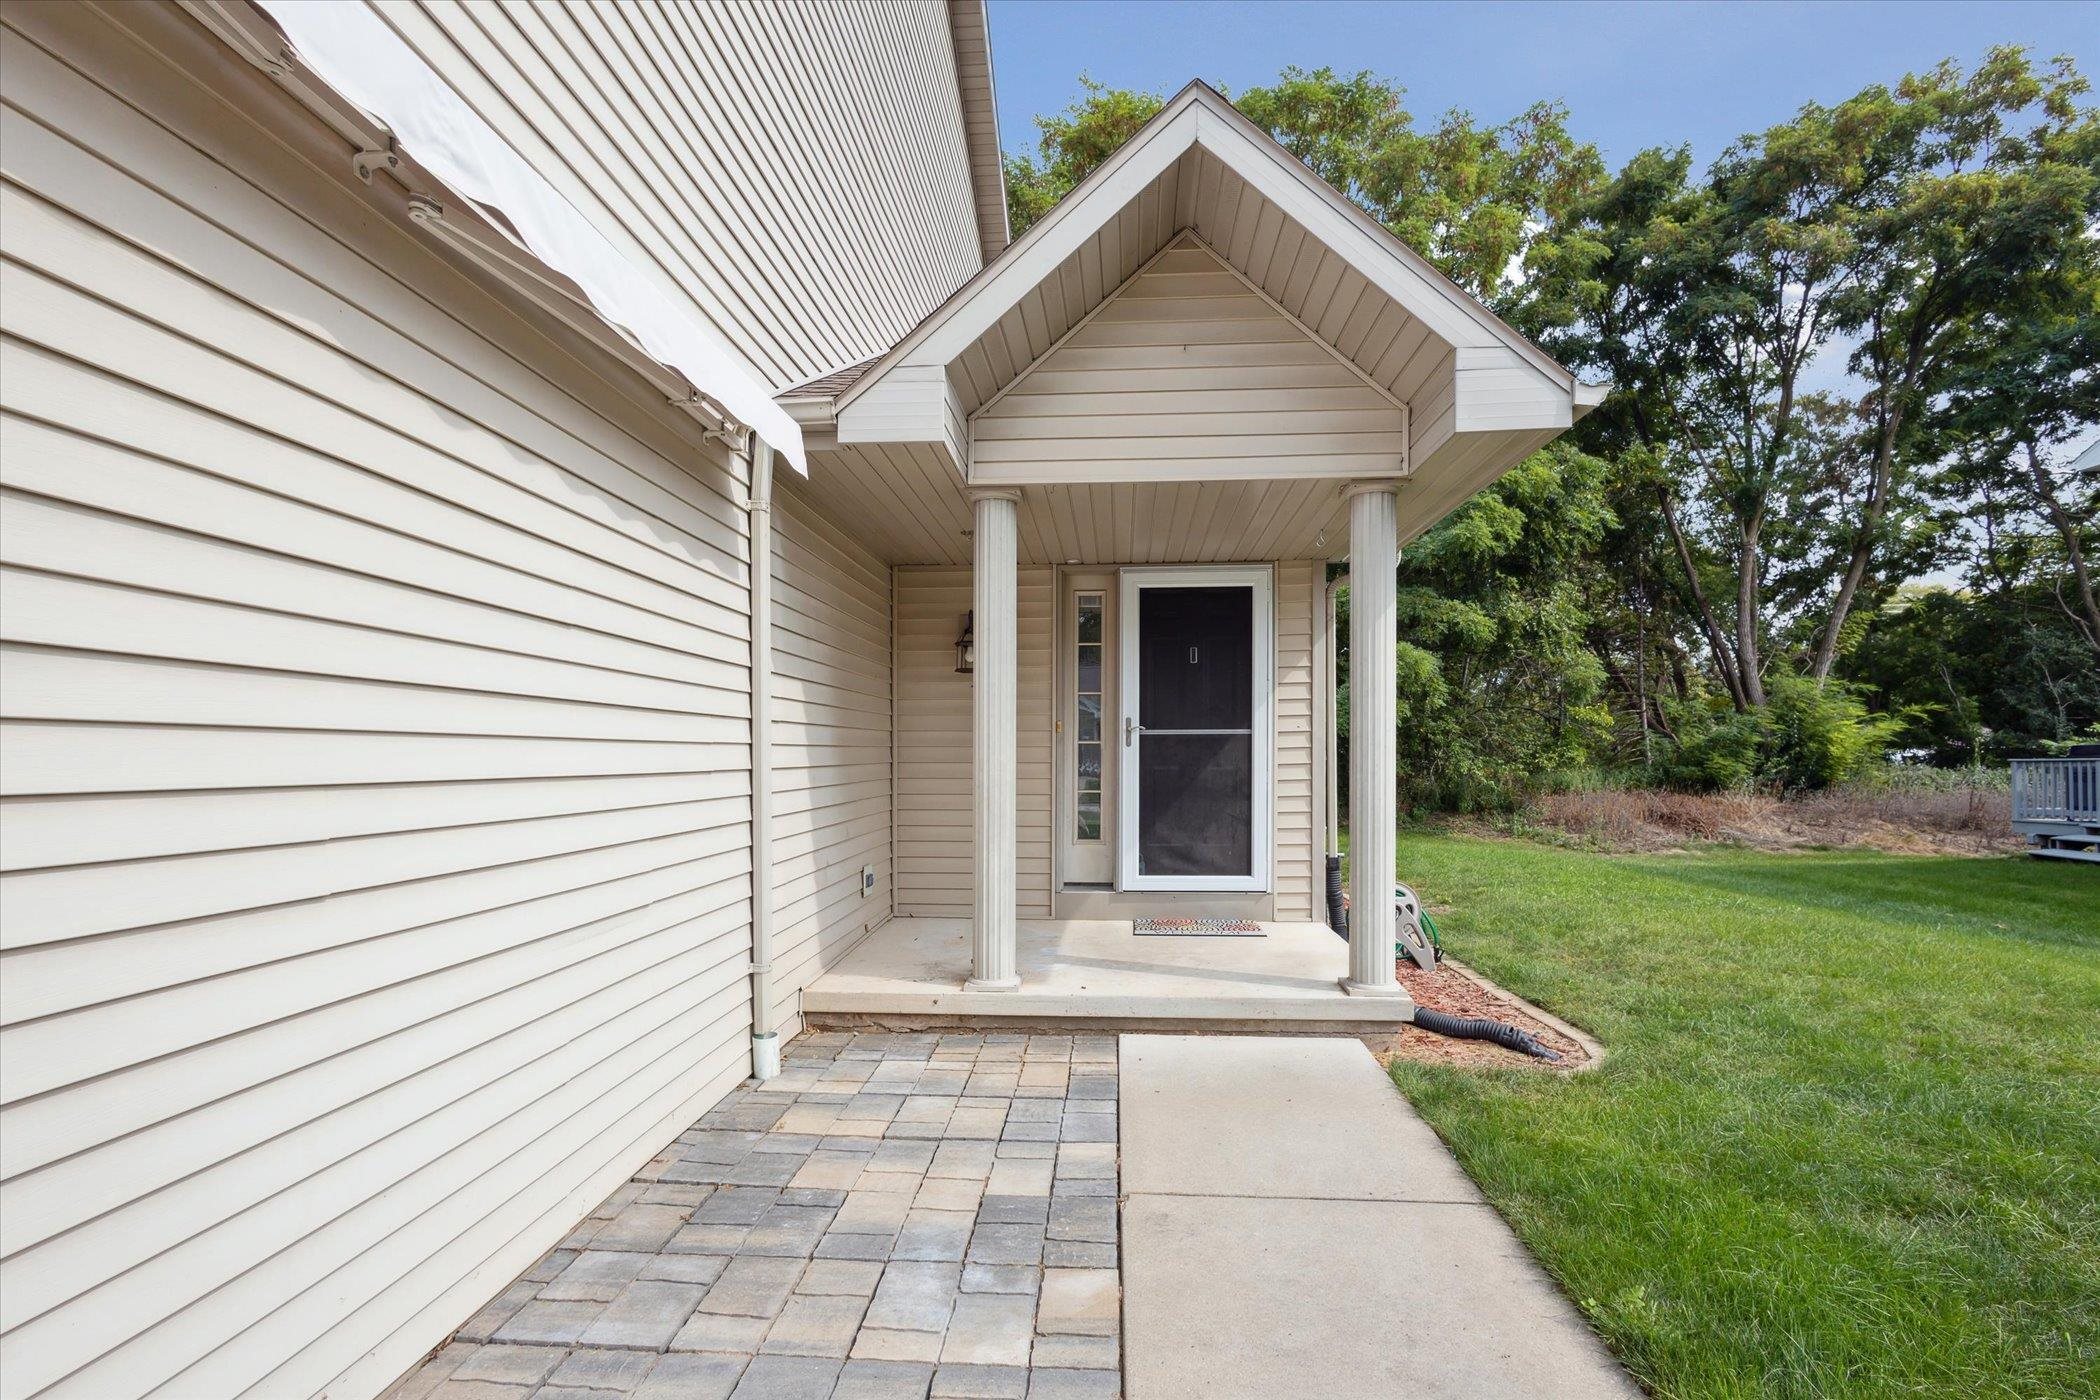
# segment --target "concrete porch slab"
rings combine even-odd
[[[1337,985],[1347,970],[1347,945],[1322,924],[1265,923],[1260,937],[1139,937],[1125,921],[1025,920],[1018,927],[1017,965],[1022,985],[1017,992],[972,992],[962,988],[970,966],[969,922],[961,918],[897,918],[878,928],[802,993],[802,1012],[813,1025],[842,1024],[858,1018],[945,1023],[1093,1023],[1197,1029],[1256,1028],[1277,1021],[1307,1032],[1374,1033],[1412,1018],[1410,999],[1352,997]]]

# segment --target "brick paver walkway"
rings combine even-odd
[[[459,1330],[456,1339],[389,1393],[396,1400],[730,1400],[1114,1400],[1120,1393],[1116,1038],[971,1034],[807,1034],[787,1047],[782,1075],[732,1094],[610,1198],[552,1252]]]

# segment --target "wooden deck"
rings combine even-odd
[[[2100,757],[2068,757],[2013,760],[2011,785],[2012,825],[2028,839],[2030,855],[2100,862]]]

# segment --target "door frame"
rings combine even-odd
[[[1115,747],[1119,756],[1117,890],[1268,892],[1272,881],[1274,808],[1274,575],[1270,564],[1126,568],[1121,573],[1118,589],[1118,725]],[[1252,588],[1252,711],[1251,872],[1243,876],[1147,876],[1138,874],[1138,765],[1131,759],[1140,704],[1138,675],[1139,591],[1146,586],[1216,587],[1243,586]]]

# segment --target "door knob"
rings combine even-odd
[[[1132,745],[1134,732],[1142,732],[1142,726],[1139,726],[1134,718],[1126,716],[1124,737],[1126,748]]]

